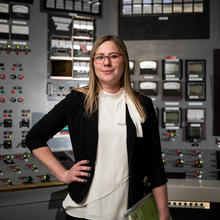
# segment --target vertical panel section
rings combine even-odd
[[[220,96],[219,98],[220,92],[220,57],[220,49],[215,49],[214,52],[214,110],[213,127],[214,125],[213,134],[215,136],[219,136],[220,134]]]

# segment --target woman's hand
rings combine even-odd
[[[70,184],[70,183],[75,181],[76,182],[80,182],[84,183],[88,181],[87,180],[79,177],[89,177],[90,175],[89,170],[90,172],[91,168],[90,166],[85,166],[89,164],[89,161],[87,160],[82,160],[73,165],[71,169],[64,171],[62,179],[62,183],[63,182],[66,184]]]

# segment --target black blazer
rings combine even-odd
[[[91,177],[88,177],[86,183],[72,182],[69,186],[69,194],[74,201],[78,203],[82,202],[89,189],[94,173],[94,166],[96,159],[96,155],[98,139],[98,111],[94,112],[89,118],[85,113],[84,104],[85,95],[83,93],[72,91],[37,123],[30,130],[26,137],[26,145],[31,150],[44,146],[47,146],[47,141],[68,124],[70,137],[76,162],[82,160],[89,160],[92,168],[91,173]],[[152,188],[165,184],[167,181],[165,174],[164,167],[161,157],[161,149],[158,125],[158,123],[154,108],[151,99],[138,93],[136,93],[147,114],[147,120],[142,124],[143,134],[143,138],[136,137],[136,129],[129,113],[128,108],[126,108],[127,138],[127,147],[129,171],[129,189],[128,206],[130,207],[143,197],[144,189],[143,179],[146,175],[150,181]]]

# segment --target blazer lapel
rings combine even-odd
[[[128,159],[129,169],[131,172],[131,165],[133,153],[135,145],[136,133],[136,128],[130,116],[129,111],[127,105],[126,106],[126,116],[127,132],[127,145]]]

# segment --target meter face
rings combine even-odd
[[[205,121],[205,113],[204,109],[187,109],[186,118],[187,122],[190,123],[204,123]]]

